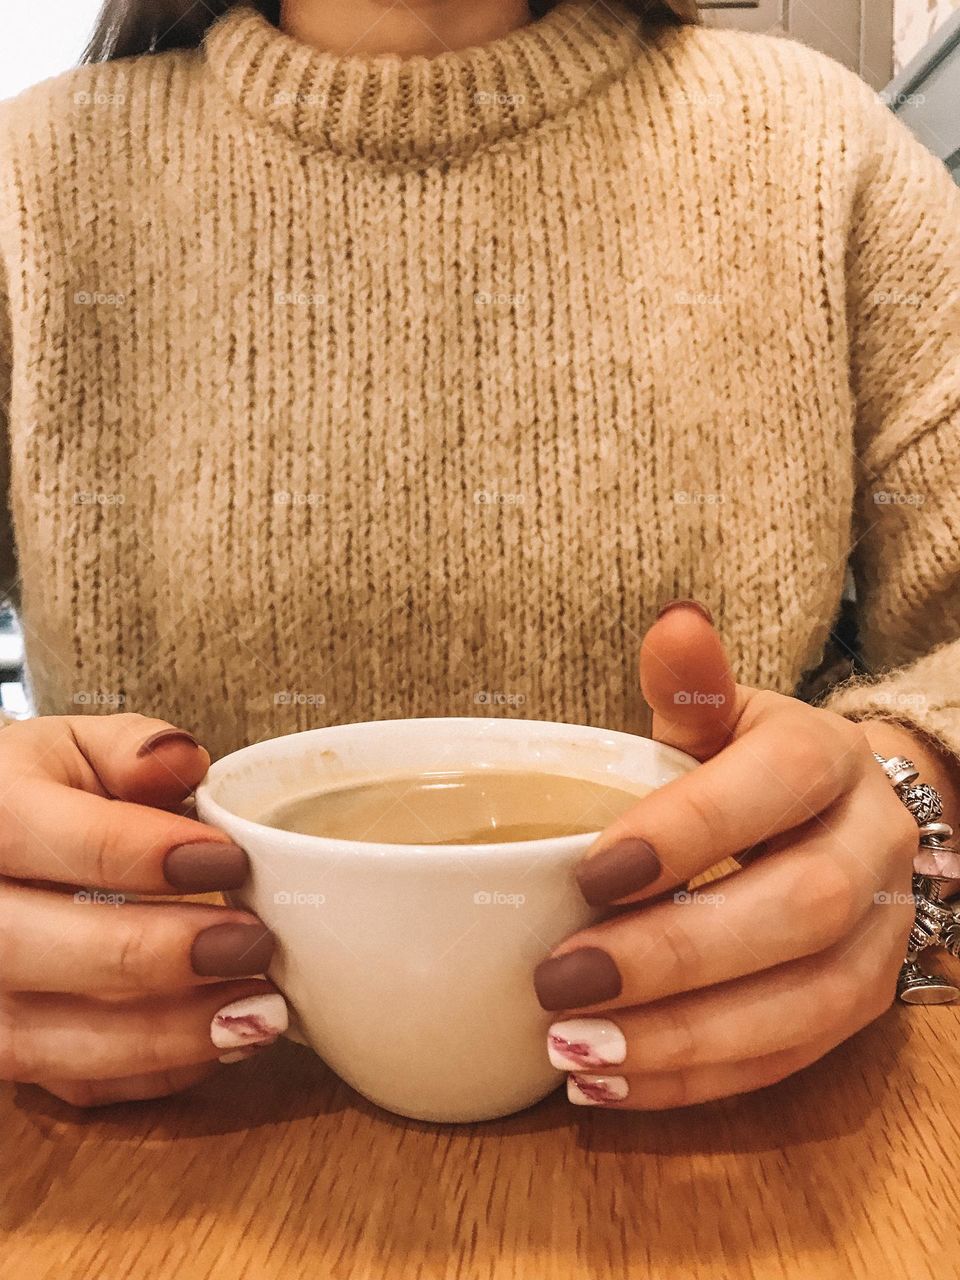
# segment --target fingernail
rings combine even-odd
[[[573,1074],[568,1077],[567,1086],[568,1101],[577,1106],[601,1106],[622,1101],[628,1096],[629,1086],[626,1078],[619,1076],[596,1076]]]
[[[137,752],[138,758],[142,758],[152,752],[156,746],[170,742],[179,741],[198,748],[200,745],[194,737],[185,731],[177,729],[169,729],[160,731],[148,738],[140,747]]]
[[[626,1039],[619,1027],[613,1022],[603,1019],[576,1019],[554,1023],[548,1030],[548,1054],[551,1065],[560,1070],[594,1069],[624,1063],[627,1053]]]
[[[247,1060],[255,1056],[274,1043],[277,1037],[273,1037],[269,1040],[221,1055],[218,1060],[222,1064],[227,1065]]]
[[[691,599],[676,599],[666,603],[658,610],[657,619],[663,616],[668,612],[677,608],[690,608],[699,611],[711,625],[715,622],[709,609],[704,605],[698,601]]]
[[[196,936],[191,951],[191,962],[194,973],[202,977],[236,977],[266,973],[274,948],[274,939],[270,931],[260,924],[225,923],[207,928]]]
[[[180,845],[170,850],[166,856],[163,866],[164,877],[170,885],[179,890],[189,892],[202,892],[240,888],[248,876],[249,864],[245,851],[232,843],[205,841]]]
[[[588,1006],[618,997],[622,989],[622,978],[614,960],[600,948],[584,947],[555,958],[549,958],[538,965],[534,975],[535,990],[541,1006],[548,1011]]]
[[[289,1017],[285,1000],[277,992],[243,999],[226,1006],[217,1012],[212,1020],[210,1034],[214,1046],[219,1049],[234,1050],[252,1045],[265,1045],[287,1030]]]
[[[642,838],[627,838],[581,861],[576,870],[576,875],[582,895],[590,905],[599,906],[618,901],[644,889],[657,880],[662,870],[661,862],[652,846]]]

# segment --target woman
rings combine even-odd
[[[646,903],[570,938],[534,975],[540,1002],[557,1015],[548,1046],[575,1103],[653,1109],[759,1088],[815,1060],[890,1005],[913,914],[909,896],[918,829],[871,754],[910,756],[960,816],[960,530],[956,494],[960,480],[960,192],[856,76],[794,42],[698,28],[692,5],[494,0],[289,0],[246,5],[110,0],[84,67],[5,104],[0,121],[0,252],[5,274],[3,357],[12,534],[2,539],[7,579],[18,581],[38,718],[1,731],[0,1072],[81,1104],[163,1095],[271,1042],[286,1026],[283,1000],[263,978],[273,941],[251,916],[219,906],[125,899],[232,889],[246,876],[245,854],[178,810],[210,759],[251,740],[337,720],[497,711],[652,732],[708,762],[694,775],[642,800],[583,862],[582,892],[601,907]],[[848,685],[817,710],[790,696],[822,653],[853,555],[867,680]],[[674,901],[670,891],[731,855],[749,864],[714,894]],[[637,683],[632,652],[648,626]]]

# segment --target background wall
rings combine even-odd
[[[16,0],[0,0],[0,99],[11,96],[29,85],[66,69],[75,63],[91,30],[100,7],[100,0]]]
[[[902,69],[927,42],[942,23],[960,9],[960,0],[895,0],[894,58],[896,70]]]

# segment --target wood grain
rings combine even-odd
[[[884,1276],[936,1280],[954,1272],[936,1246],[950,1250],[960,1234],[960,1197],[950,1164],[958,1148],[960,1008],[909,1009],[900,1006],[808,1071],[758,1094],[669,1113],[628,1115],[570,1108],[561,1094],[510,1120],[464,1127],[436,1127],[392,1118],[358,1098],[305,1049],[286,1043],[257,1060],[228,1068],[194,1092],[161,1102],[78,1112],[32,1087],[0,1086],[0,1274],[33,1280],[209,1280],[327,1280],[583,1280],[783,1278]]]

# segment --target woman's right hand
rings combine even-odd
[[[209,768],[209,757],[190,735],[166,723],[131,714],[105,716],[50,717],[15,723],[0,730],[0,1080],[37,1083],[68,1102],[83,1106],[164,1095],[188,1087],[214,1070],[218,1059],[248,1056],[287,1028],[287,1007],[273,985],[262,979],[273,949],[273,936],[249,913],[216,905],[139,901],[140,895],[197,894],[240,887],[248,872],[247,855],[217,830],[176,812]]]

